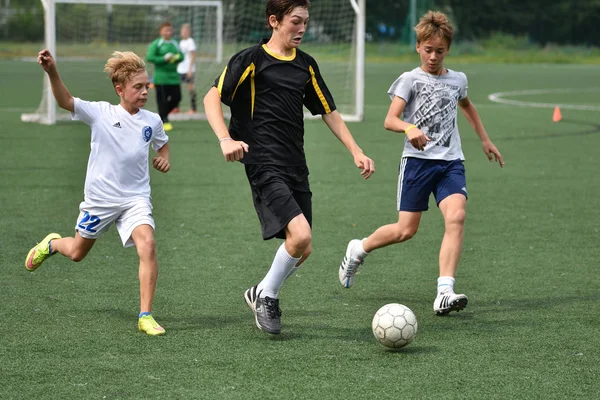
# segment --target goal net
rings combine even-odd
[[[45,14],[45,46],[55,55],[63,80],[73,95],[90,100],[109,100],[118,101],[110,83],[103,72],[103,66],[114,50],[133,51],[145,58],[149,44],[159,36],[159,25],[167,20],[174,26],[174,39],[180,40],[179,32],[182,24],[190,24],[197,49],[195,83],[198,100],[198,113],[193,115],[184,113],[173,115],[172,119],[204,119],[202,98],[222,71],[230,57],[237,52],[259,42],[261,38],[270,36],[265,17],[266,0],[228,0],[212,1],[190,0],[41,0]],[[301,48],[315,58],[334,97],[339,111],[347,121],[360,121],[363,115],[364,35],[364,18],[365,0],[320,0],[311,3],[309,24]],[[23,121],[52,124],[58,120],[69,119],[69,113],[57,108],[47,77],[45,76],[41,104],[34,113],[21,115]],[[181,107],[184,112],[190,107],[189,95],[183,85]],[[156,112],[155,94],[151,91],[147,108]],[[148,63],[149,76],[153,75],[153,65]]]

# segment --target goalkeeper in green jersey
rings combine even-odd
[[[165,131],[170,131],[174,128],[168,119],[169,112],[178,107],[181,99],[180,81],[180,77],[177,71],[177,64],[184,60],[184,55],[181,51],[176,40],[172,39],[173,33],[173,26],[170,22],[165,22],[160,25],[160,37],[153,41],[148,48],[147,60],[155,65],[154,76],[154,83],[156,90],[156,97],[158,108],[158,113],[162,120]]]

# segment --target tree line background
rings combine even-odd
[[[512,36],[524,38],[530,43],[544,46],[548,44],[593,46],[600,47],[600,35],[595,32],[600,25],[600,0],[417,0],[417,18],[429,9],[444,11],[449,15],[456,29],[456,41],[475,41],[498,37]],[[42,6],[40,0],[0,0],[0,41],[43,41],[44,30]],[[411,0],[367,0],[367,38],[373,41],[395,41],[408,43],[410,32],[409,5]],[[264,1],[250,0],[224,0],[225,9],[233,5],[238,10],[244,10],[238,15],[244,26],[255,26],[254,31],[260,31],[264,23]],[[312,0],[311,9],[330,6],[342,0]],[[324,27],[330,37],[336,38],[336,27],[332,24]],[[121,18],[136,19],[135,6],[131,6],[131,11]],[[82,18],[86,17],[86,5],[78,5]],[[143,18],[143,11],[139,11],[137,18]]]

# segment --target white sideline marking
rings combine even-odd
[[[553,108],[557,106],[564,109],[594,111],[600,111],[600,105],[584,105],[556,103],[544,103],[525,101],[521,101],[503,98],[506,96],[519,96],[528,95],[549,94],[572,93],[581,93],[600,92],[600,88],[581,88],[577,89],[573,88],[567,88],[563,89],[548,89],[526,90],[493,93],[488,96],[488,100],[498,103],[526,107],[549,108]]]
[[[4,107],[0,107],[0,112],[13,113],[23,113],[30,112],[35,108],[20,108]]]

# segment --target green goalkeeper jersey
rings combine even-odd
[[[177,69],[177,64],[183,60],[184,56],[175,40],[166,40],[162,38],[158,38],[151,43],[148,49],[147,60],[155,65],[153,81],[155,85],[180,85],[180,78]],[[170,59],[166,60],[165,57],[169,53],[173,54]]]

